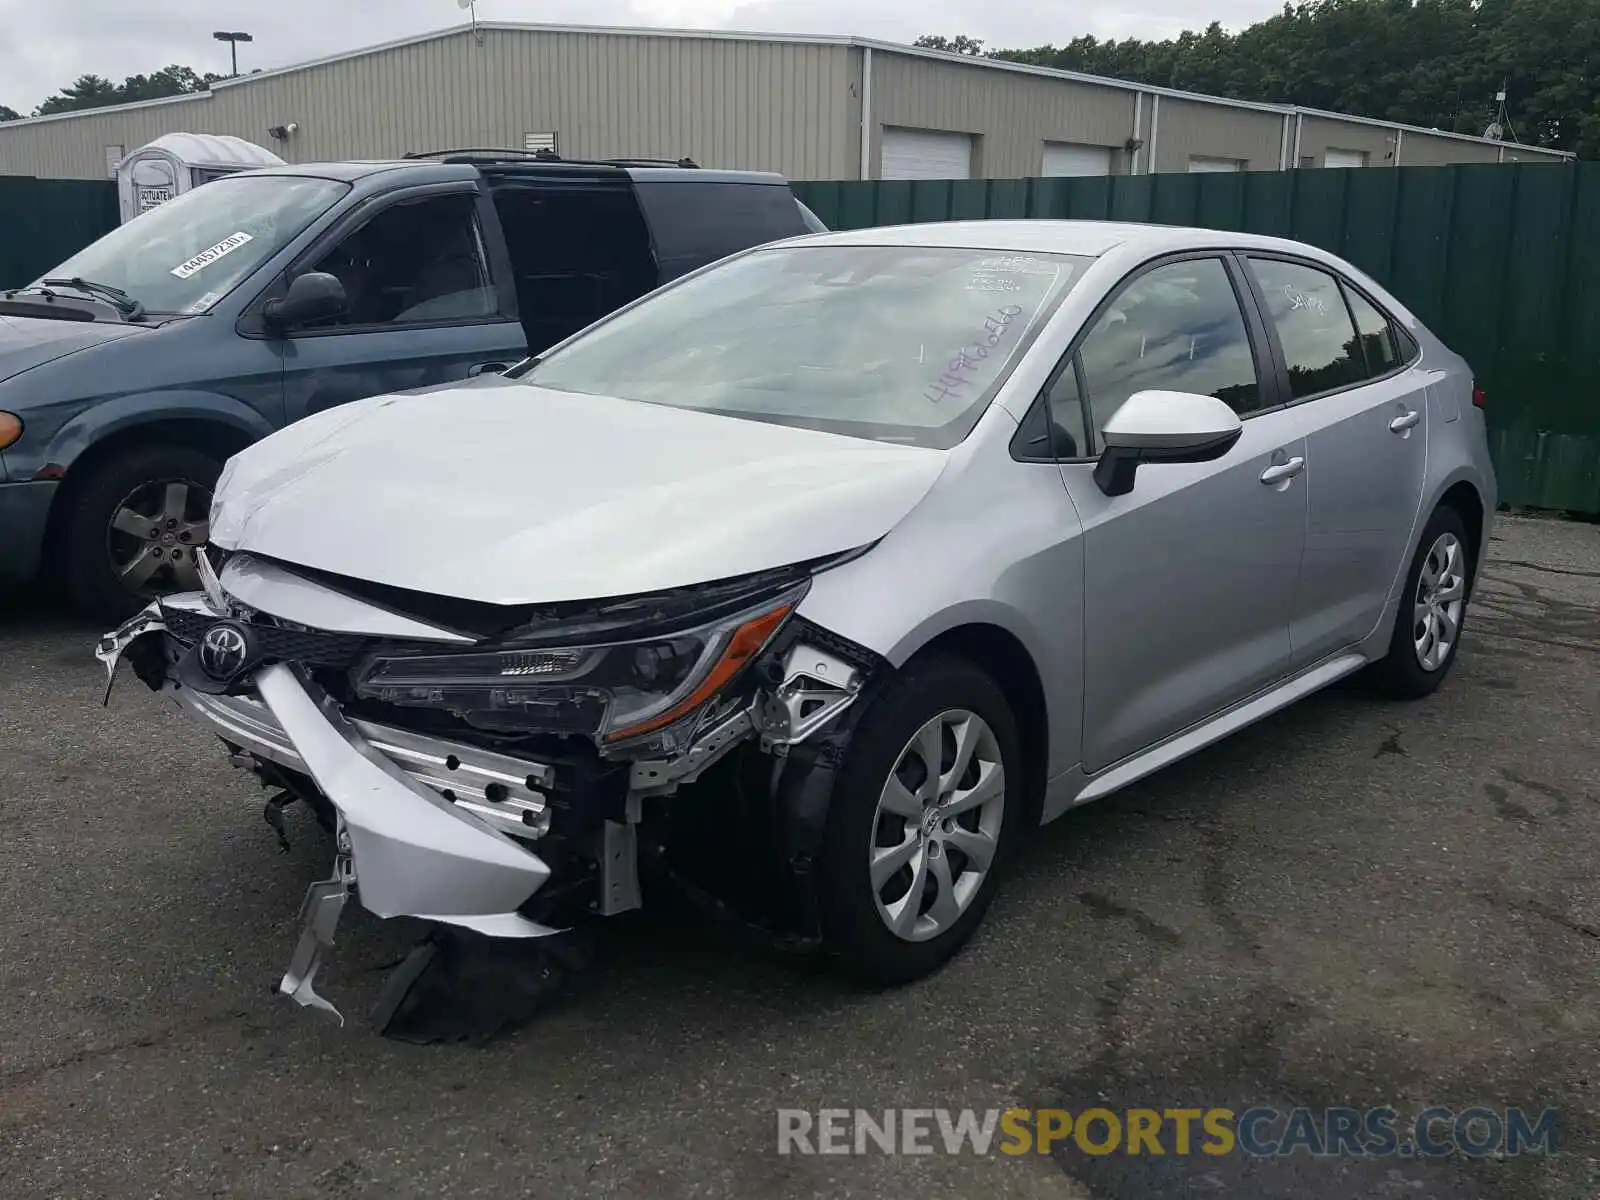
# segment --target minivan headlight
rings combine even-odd
[[[591,646],[529,647],[512,643],[490,650],[424,655],[399,654],[375,657],[364,669],[354,688],[359,696],[391,704],[446,709],[471,720],[475,714],[538,731],[596,734],[609,744],[652,734],[693,713],[725,687],[771,640],[797,605],[807,585],[801,584],[750,608],[668,635]]]
[[[21,418],[15,414],[8,411],[0,410],[0,451],[12,445],[21,438],[23,431],[23,423]]]

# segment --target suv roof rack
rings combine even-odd
[[[581,165],[656,167],[698,169],[699,164],[689,157],[677,159],[641,158],[577,159],[563,157],[549,149],[527,150],[473,147],[445,149],[421,152],[409,152],[403,155],[404,160],[438,158],[447,163],[500,162],[545,162]]]

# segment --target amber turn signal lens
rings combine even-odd
[[[20,440],[23,430],[23,424],[21,418],[10,412],[0,411],[0,451]]]

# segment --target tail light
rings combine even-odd
[[[1474,407],[1481,409],[1486,408],[1486,394],[1484,390],[1481,386],[1474,384],[1472,391],[1472,403]]]

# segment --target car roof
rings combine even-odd
[[[883,226],[815,235],[807,241],[814,245],[895,245],[962,248],[1016,252],[1041,252],[1097,257],[1119,248],[1151,255],[1192,248],[1310,249],[1302,244],[1260,235],[1176,226],[1105,221],[1033,219],[1018,220],[990,219]]]
[[[408,159],[382,159],[300,163],[258,168],[240,174],[301,176],[352,182],[383,172],[406,169],[444,171],[467,176],[479,171],[557,178],[576,175],[594,176],[597,171],[615,176],[626,176],[641,182],[682,182],[705,183],[732,182],[788,185],[784,175],[770,172],[725,170],[650,164],[620,160],[615,162],[571,160],[546,162],[530,158],[522,159],[512,157],[467,161],[458,158],[448,161],[427,157]]]

